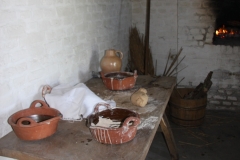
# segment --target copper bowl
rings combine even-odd
[[[101,77],[105,86],[110,90],[125,90],[130,89],[134,87],[138,76],[137,75],[137,71],[134,71],[134,73],[128,72],[123,72],[120,71],[116,72],[112,72],[104,74],[105,73],[101,72]]]
[[[56,132],[58,123],[62,115],[58,110],[51,108],[43,101],[39,100],[34,100],[28,109],[21,110],[15,113],[9,117],[8,122],[11,126],[17,137],[23,140],[37,140],[45,138],[49,136],[50,136]],[[36,107],[36,103],[37,104],[40,103],[42,107]]]
[[[108,144],[119,144],[127,142],[131,140],[135,137],[137,131],[137,127],[140,123],[140,121],[139,114],[133,111],[125,109],[117,108],[113,108],[112,110],[109,104],[102,103],[98,103],[100,104],[97,104],[94,110],[94,113],[88,116],[87,120],[87,124],[94,139],[101,143]],[[91,124],[97,124],[99,120],[99,117],[110,119],[114,121],[120,122],[120,124],[117,128],[94,126]],[[99,112],[99,107],[104,106],[108,109]]]

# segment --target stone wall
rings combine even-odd
[[[201,82],[203,82],[209,71],[213,71],[213,75],[212,79],[213,83],[211,90],[208,94],[209,102],[208,108],[214,108],[216,109],[221,108],[226,109],[224,108],[240,109],[239,105],[240,99],[239,95],[240,81],[240,46],[233,46],[213,45],[212,42],[213,35],[215,28],[216,15],[212,7],[212,0],[151,0],[150,37],[150,45],[152,50],[154,62],[157,60],[157,74],[160,75],[163,73],[170,48],[173,55],[178,52],[182,46],[183,50],[180,57],[186,56],[186,57],[177,68],[178,71],[185,67],[187,67],[176,75],[179,82],[183,77],[185,79],[179,84],[182,86],[189,87],[189,85],[196,86]],[[144,34],[145,27],[146,7],[146,0],[132,0],[132,17],[133,25],[136,25],[139,30]]]
[[[240,95],[239,86],[236,86],[228,85],[225,87],[213,87],[208,94],[208,108],[211,109],[221,109],[234,110],[238,109],[239,111],[240,101]]]
[[[125,55],[123,62],[123,70],[127,63],[129,28],[131,25],[131,1],[127,0],[111,1],[113,0],[24,0],[0,0],[0,60],[1,58],[0,67],[0,103],[0,137],[11,131],[11,127],[7,124],[7,120],[10,115],[19,110],[24,108],[28,108],[31,102],[36,99],[42,99],[41,94],[41,87],[46,84],[53,86],[63,83],[73,83],[84,82],[90,78],[93,71],[99,71],[99,61],[104,54],[104,50],[112,48],[122,51]]]

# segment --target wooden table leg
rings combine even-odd
[[[164,112],[164,114],[160,123],[161,129],[163,133],[166,140],[169,151],[172,158],[172,160],[178,160],[179,158],[179,157],[176,146],[174,138],[169,124],[166,114]]]

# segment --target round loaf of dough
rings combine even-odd
[[[147,90],[144,88],[140,88],[139,90],[132,94],[131,98],[131,102],[135,105],[138,106],[143,107],[147,104],[148,100]]]

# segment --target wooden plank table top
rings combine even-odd
[[[85,83],[95,94],[105,100],[115,100],[117,107],[125,108],[136,111],[140,116],[141,122],[138,128],[137,133],[134,139],[126,143],[114,145],[102,144],[93,139],[88,128],[86,127],[85,120],[76,122],[65,121],[61,120],[58,125],[56,133],[51,136],[41,140],[35,141],[24,141],[17,138],[14,132],[11,132],[2,138],[0,140],[0,155],[13,158],[27,160],[27,159],[40,160],[64,160],[68,159],[75,160],[102,160],[106,159],[123,160],[121,159],[130,160],[144,160],[147,154],[166,108],[169,99],[177,80],[173,77],[163,77],[156,79],[145,75],[143,76],[138,76],[137,82],[134,88],[126,91],[113,91],[106,89],[100,78],[93,78]],[[138,107],[131,104],[130,97],[133,93],[141,87],[146,88],[149,96],[149,101],[145,107]],[[152,81],[151,85],[148,84]]]

